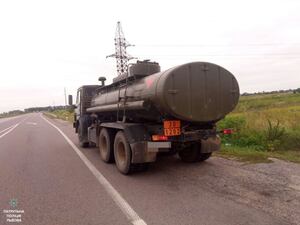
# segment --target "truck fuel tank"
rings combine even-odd
[[[153,108],[144,106],[151,103],[159,114],[165,116],[171,116],[185,121],[198,122],[203,122],[218,121],[234,109],[238,102],[239,96],[239,87],[236,78],[229,71],[218,65],[206,62],[193,62],[182,65],[135,80],[128,83],[127,88],[121,83],[116,83],[103,87],[96,96],[92,100],[92,107],[87,110],[89,112],[112,112],[116,111],[118,107],[119,96],[125,99],[125,92],[128,97],[125,103],[119,103],[119,106],[127,108],[129,110],[145,110],[145,113],[153,114]],[[145,102],[142,104],[136,104],[133,102],[141,102]],[[140,108],[135,106],[141,106]]]

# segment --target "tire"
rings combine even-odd
[[[114,144],[114,156],[116,164],[117,167],[120,172],[124,174],[128,174],[132,172],[133,172],[133,164],[131,163],[131,159],[132,155],[130,146],[127,140],[123,131],[118,131],[115,137]]]
[[[193,143],[191,146],[181,150],[178,153],[179,156],[183,162],[191,163],[200,162],[207,160],[211,155],[213,153],[201,153],[201,144],[199,143]]]
[[[102,128],[99,135],[99,149],[100,155],[102,160],[107,163],[111,163],[114,162],[114,139],[113,134],[111,130],[106,128]]]
[[[87,132],[88,128],[91,124],[91,121],[88,115],[84,115],[79,119],[78,130],[78,135],[79,145],[84,148],[90,147],[89,146],[89,141],[87,139]]]

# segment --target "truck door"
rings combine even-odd
[[[75,111],[76,117],[77,121],[78,120],[81,114],[82,110],[81,111],[82,105],[81,100],[82,92],[82,88],[81,88],[77,90],[76,105]]]

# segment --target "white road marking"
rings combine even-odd
[[[7,130],[8,130],[14,126],[14,125],[11,126],[5,129],[0,131],[0,134],[6,131]]]
[[[18,116],[17,116],[5,118],[0,119],[0,123],[1,123],[15,119],[22,117],[24,115],[20,115]]]
[[[15,124],[14,126],[10,127],[10,129],[1,135],[0,136],[1,139],[3,137],[12,131],[18,126],[19,126],[20,123]]]
[[[0,119],[0,123],[1,123],[12,120],[13,119],[15,118],[2,118],[4,119]]]
[[[33,125],[37,125],[37,123],[33,122],[26,122],[26,124]]]
[[[126,216],[130,222],[134,225],[147,225],[145,221],[139,217],[139,216],[133,209],[129,204],[121,195],[97,169],[88,159],[77,147],[58,127],[49,121],[41,115],[41,116],[44,120],[58,131],[65,139],[73,149],[88,168],[93,174],[101,185],[103,186],[106,191]]]
[[[5,129],[1,131],[0,132],[1,135],[0,136],[1,139],[3,137],[12,131],[23,122],[29,117],[25,117],[23,120],[16,124],[11,126],[11,127]],[[4,133],[2,132],[7,131]],[[4,134],[1,134],[2,133]]]

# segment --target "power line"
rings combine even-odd
[[[136,44],[136,46],[141,47],[181,47],[239,47],[260,46],[276,46],[299,45],[300,47],[300,43],[246,43],[244,44]]]
[[[281,56],[296,57],[300,57],[300,53],[262,53],[260,54],[190,54],[186,55],[182,54],[175,54],[157,55],[150,55],[152,54],[146,55],[139,55],[142,57],[181,57],[204,57],[208,56],[225,57],[256,57],[275,56]]]

